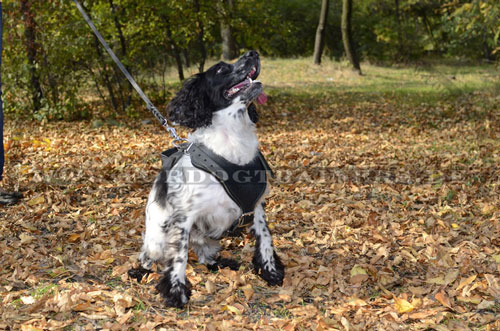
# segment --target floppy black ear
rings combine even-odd
[[[210,125],[212,120],[212,114],[213,110],[206,92],[205,81],[199,73],[186,81],[181,89],[167,106],[167,112],[170,120],[175,123],[193,129]]]
[[[258,122],[259,118],[259,116],[256,107],[254,103],[251,103],[248,107],[247,109],[249,117],[252,122],[256,124]]]

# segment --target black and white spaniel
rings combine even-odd
[[[156,263],[161,267],[163,275],[156,288],[163,295],[167,306],[182,307],[189,301],[191,285],[186,278],[185,270],[188,259],[188,247],[192,248],[198,257],[198,261],[211,269],[222,267],[239,268],[237,261],[217,257],[220,248],[219,239],[243,215],[243,210],[228,194],[222,185],[208,173],[193,166],[192,157],[188,152],[183,154],[171,169],[162,169],[155,181],[149,196],[146,209],[146,228],[143,238],[143,244],[139,259],[142,268],[131,270],[128,274],[139,279]],[[188,137],[189,143],[202,145],[216,155],[235,165],[244,167],[260,156],[255,124],[258,118],[254,102],[263,103],[266,99],[261,82],[255,80],[261,71],[258,52],[249,51],[233,64],[219,62],[204,72],[196,75],[185,82],[182,88],[167,106],[169,119],[173,122],[195,130]],[[270,285],[281,285],[284,277],[284,267],[274,249],[271,235],[267,226],[263,200],[264,193],[255,205],[251,230],[257,239],[253,260],[255,271]],[[192,178],[207,178],[212,180],[198,181]],[[269,190],[265,182],[265,193]]]

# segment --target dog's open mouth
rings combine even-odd
[[[234,97],[235,95],[248,89],[251,85],[256,83],[260,83],[260,80],[255,80],[257,71],[256,67],[253,66],[245,79],[239,83],[233,86],[225,92],[225,97],[228,98]],[[267,97],[265,93],[261,92],[256,99],[259,104],[263,104],[267,101]]]

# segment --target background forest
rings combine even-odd
[[[136,266],[145,220],[144,213],[148,194],[161,165],[160,152],[170,147],[170,140],[99,43],[70,0],[3,0],[4,18],[2,86],[5,109],[4,144],[6,159],[2,189],[23,193],[18,204],[0,207],[0,330],[319,330],[434,330],[439,331],[500,330],[500,0],[86,0],[81,2],[103,35],[160,112],[179,89],[181,81],[223,59],[233,59],[249,48],[260,51],[262,67],[260,78],[269,100],[259,107],[258,145],[276,174],[266,201],[266,212],[275,247],[286,268],[283,286],[268,286],[252,268],[255,238],[245,230],[240,237],[221,239],[221,257],[239,260],[241,269],[210,272],[191,251],[186,271],[193,288],[190,302],[182,309],[167,308],[155,287],[161,275],[155,271],[139,283],[126,272]],[[179,136],[186,137],[188,129],[178,127]]]
[[[218,1],[196,0],[85,0],[82,4],[120,58],[158,104],[164,104],[169,98],[167,74],[174,70],[182,81],[186,76],[185,69],[191,66],[203,71],[209,59],[233,58],[245,49],[256,49],[266,57],[302,57],[312,55],[322,1],[284,0],[230,0]],[[81,17],[72,1],[49,0],[45,1],[22,0],[18,1],[6,0],[4,4],[5,28],[4,57],[4,94],[6,111],[35,117],[39,119],[75,119],[89,117],[92,110],[101,107],[119,113],[128,113],[136,100],[136,96]],[[499,59],[500,6],[496,0],[359,0],[353,2],[352,17],[353,46],[361,60],[377,64],[414,63],[430,58],[494,62]],[[324,35],[325,55],[340,61],[344,56],[341,29],[342,1],[330,1]]]

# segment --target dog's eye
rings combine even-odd
[[[228,68],[223,66],[219,68],[218,68],[216,72],[216,74],[223,74],[228,72]]]

